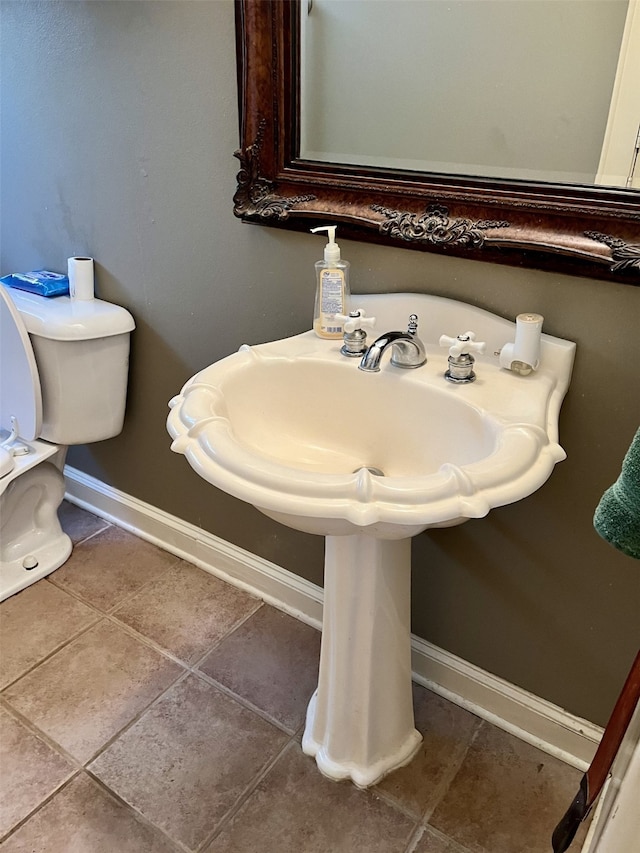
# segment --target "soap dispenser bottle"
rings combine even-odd
[[[344,320],[338,316],[347,314],[349,310],[348,303],[350,295],[349,282],[349,262],[340,258],[340,246],[335,242],[336,225],[311,228],[312,233],[323,231],[328,232],[328,241],[324,250],[324,259],[315,263],[317,284],[314,311],[313,328],[318,337],[329,339],[342,339]]]

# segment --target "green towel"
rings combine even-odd
[[[623,462],[621,473],[618,479],[603,495],[596,509],[593,522],[596,530],[604,539],[629,556],[640,559],[640,428],[634,438]]]

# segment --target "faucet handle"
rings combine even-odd
[[[446,335],[442,335],[439,340],[440,347],[449,347],[449,355],[455,358],[465,354],[470,354],[474,352],[481,354],[485,352],[486,346],[486,342],[475,342],[476,334],[470,330],[453,338]]]
[[[475,381],[476,375],[473,369],[474,361],[473,352],[484,353],[486,346],[486,342],[475,342],[475,333],[468,331],[453,338],[443,334],[439,340],[439,346],[449,347],[448,368],[444,375],[446,379],[454,383],[469,383]]]
[[[349,312],[349,315],[336,314],[336,319],[343,323],[344,331],[348,333],[352,333],[361,329],[372,329],[375,327],[376,317],[366,317],[366,312],[362,309],[357,309]]]
[[[366,350],[366,336],[365,327],[372,329],[376,321],[375,317],[366,318],[365,313],[363,309],[358,309],[350,312],[349,315],[336,315],[336,319],[343,324],[344,333],[343,338],[343,345],[340,352],[347,357],[358,357],[364,354]]]

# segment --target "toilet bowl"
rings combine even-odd
[[[63,471],[67,446],[103,440],[117,435],[122,430],[126,398],[130,333],[135,327],[132,316],[123,308],[100,300],[74,301],[66,296],[47,298],[0,285],[0,602],[62,566],[72,551],[71,539],[61,530],[57,512],[65,493]]]

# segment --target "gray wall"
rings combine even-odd
[[[248,344],[284,336],[310,328],[314,291],[314,269],[320,246],[317,237],[240,224],[230,212],[237,165],[231,154],[237,146],[234,22],[232,2],[2,2],[2,274],[41,266],[64,271],[68,255],[88,253],[97,259],[97,295],[126,306],[136,318],[127,421],[121,437],[70,452],[68,462],[101,480],[319,583],[322,577],[322,540],[288,530],[206,484],[170,448],[165,426],[167,402],[196,370]],[[640,565],[601,541],[591,526],[592,513],[604,489],[618,476],[621,461],[640,420],[638,393],[640,288],[605,283],[343,241],[343,253],[352,263],[353,291],[423,291],[465,300],[509,317],[528,309],[545,314],[546,331],[578,342],[574,379],[561,416],[560,437],[569,457],[534,496],[459,527],[423,534],[414,540],[414,630],[424,638],[575,713],[603,725],[633,658],[639,641]]]

